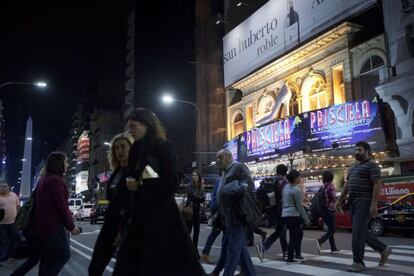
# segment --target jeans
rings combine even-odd
[[[24,233],[25,238],[27,242],[29,252],[28,259],[13,272],[10,276],[22,276],[26,274],[28,272],[35,266],[39,263],[40,259],[40,246],[39,241],[35,238],[33,234],[28,233]]]
[[[220,258],[214,270],[214,272],[218,274],[221,270],[224,263],[224,272],[223,276],[233,276],[235,272],[238,265],[240,264],[242,270],[245,276],[255,276],[256,274],[249,254],[247,250],[245,245],[245,241],[246,227],[242,225],[227,225],[226,230],[224,233],[221,253]]]
[[[318,239],[318,243],[322,244],[327,240],[329,239],[330,246],[331,250],[337,250],[335,242],[334,234],[336,230],[336,224],[335,211],[331,210],[328,210],[322,217],[327,226],[328,230],[325,234]]]
[[[303,235],[303,231],[301,227],[301,221],[300,217],[285,217],[284,220],[289,231],[288,257],[286,261],[293,261],[294,259],[294,255],[300,255],[300,251]]]
[[[198,243],[200,228],[200,217],[199,212],[200,211],[196,212],[196,209],[194,209],[192,220],[186,222],[186,225],[189,233],[191,234],[192,229],[194,226],[193,239],[193,244],[198,256]]]
[[[0,224],[0,261],[3,261],[13,257],[15,249],[16,242],[17,242],[19,238],[19,234],[15,225],[16,224]]]
[[[370,220],[370,209],[371,201],[362,199],[354,199],[350,204],[350,208],[352,224],[352,243],[353,259],[354,263],[359,263],[364,264],[363,260],[365,251],[365,242],[372,248],[376,251],[381,253],[387,246],[378,239],[378,238],[368,231],[368,227]]]
[[[281,217],[277,217],[279,218],[276,218],[276,228],[274,232],[269,236],[263,244],[264,249],[267,250],[271,247],[274,242],[279,238],[282,249],[283,252],[287,251],[287,247],[286,234],[286,226]]]
[[[70,250],[68,237],[65,228],[60,224],[45,240],[40,240],[37,236],[37,238],[41,245],[40,250],[40,255],[39,276],[47,276],[58,275],[59,273],[70,257]]]
[[[218,237],[221,232],[221,229],[213,227],[208,237],[204,248],[202,252],[203,255],[209,255],[211,248],[214,243],[215,239]]]

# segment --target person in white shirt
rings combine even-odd
[[[10,191],[10,185],[6,182],[0,182],[0,209],[5,209],[5,214],[3,220],[0,221],[0,263],[7,260],[10,262],[14,262],[13,256],[15,248],[15,245],[19,237],[17,229],[15,225],[15,219],[18,211],[20,207],[20,201],[18,197],[15,193]]]

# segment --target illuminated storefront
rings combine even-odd
[[[309,183],[318,182],[323,169],[331,169],[335,174],[336,185],[341,188],[347,168],[354,162],[353,147],[357,141],[364,140],[371,144],[375,159],[383,169],[383,175],[393,174],[386,161],[393,154],[387,130],[390,126],[385,124],[384,105],[375,93],[376,84],[372,76],[378,75],[378,70],[386,65],[386,55],[384,37],[381,33],[359,44],[353,42],[353,37],[364,27],[346,22],[335,26],[335,20],[359,11],[372,5],[376,1],[362,1],[354,0],[346,2],[325,4],[324,10],[320,10],[317,18],[322,18],[324,13],[330,11],[333,19],[335,14],[342,14],[333,21],[320,23],[311,20],[306,12],[315,13],[314,7],[306,9],[310,1],[293,1],[293,6],[298,14],[299,21],[288,28],[282,24],[278,25],[272,21],[283,22],[281,12],[284,8],[277,9],[282,1],[271,0],[224,37],[224,57],[225,81],[227,92],[227,114],[229,147],[240,162],[246,163],[256,178],[274,175],[278,164],[282,163],[301,171]],[[260,50],[254,52],[255,42],[259,48],[261,41],[266,45],[266,54]],[[244,34],[248,37],[245,44],[236,44]],[[282,32],[282,26],[291,35],[285,36]],[[337,10],[331,10],[328,5],[336,6]]]

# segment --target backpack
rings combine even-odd
[[[310,211],[313,218],[314,219],[316,219],[320,217],[324,214],[324,210],[326,209],[325,187],[323,185],[314,196],[311,201],[310,207]]]
[[[24,231],[28,229],[34,209],[34,202],[35,204],[34,196],[35,192],[32,193],[32,194],[24,205],[20,208],[18,212],[15,220],[15,224],[18,230]]]

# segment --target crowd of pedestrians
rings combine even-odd
[[[260,214],[254,194],[254,183],[248,168],[245,164],[233,160],[232,153],[227,149],[221,149],[216,156],[216,164],[221,176],[215,184],[210,203],[212,219],[212,228],[200,257],[198,251],[198,242],[200,230],[200,206],[205,200],[202,174],[196,170],[192,172],[191,182],[188,186],[185,207],[192,209],[186,220],[178,208],[174,197],[180,182],[175,163],[175,153],[162,124],[154,113],[144,108],[137,108],[128,117],[126,123],[128,132],[116,135],[112,141],[108,159],[113,172],[107,184],[106,197],[110,202],[103,225],[97,239],[88,271],[90,275],[102,275],[112,257],[117,257],[113,275],[207,275],[199,261],[214,265],[209,253],[216,238],[223,232],[220,255],[210,275],[233,276],[239,266],[243,275],[252,276],[256,274],[247,246],[253,245],[253,231],[263,238],[256,246],[257,254],[261,261],[278,238],[287,265],[306,261],[301,252],[304,224],[311,224],[311,219],[304,207],[303,191],[298,186],[301,182],[301,174],[296,170],[290,170],[284,165],[277,166],[277,175],[273,177],[272,202],[266,211],[275,223],[275,231],[269,236],[257,226]],[[28,224],[22,229],[30,248],[29,259],[11,275],[24,275],[39,263],[39,275],[58,275],[70,257],[69,234],[78,235],[82,230],[74,224],[68,205],[69,191],[63,177],[68,169],[66,154],[54,151],[48,157],[44,168],[31,197],[31,208],[26,208]],[[340,252],[335,242],[335,213],[340,212],[344,199],[349,201],[352,221],[352,240],[353,264],[347,269],[355,273],[365,270],[364,258],[365,242],[381,254],[380,265],[385,265],[392,250],[368,231],[368,220],[377,215],[377,199],[382,184],[379,166],[370,159],[370,148],[367,142],[358,142],[355,148],[356,163],[350,168],[343,191],[337,201],[333,173],[327,170],[323,172],[319,199],[323,206],[318,215],[326,224],[328,231],[314,242],[319,253],[323,244],[329,240],[331,253]],[[2,182],[0,186],[0,262],[13,262],[15,243],[20,238],[15,222],[20,206],[19,197],[11,191],[8,183]],[[289,242],[286,237],[288,231]]]

